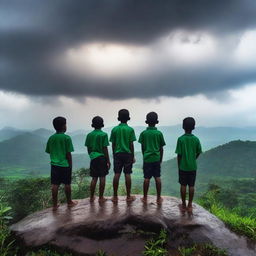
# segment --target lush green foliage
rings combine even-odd
[[[181,256],[195,256],[199,255],[208,256],[227,256],[227,252],[218,248],[217,248],[211,244],[199,244],[191,247],[179,247],[179,249],[178,249]]]
[[[168,252],[166,248],[168,238],[167,231],[162,229],[160,232],[159,236],[158,236],[155,238],[148,240],[145,245],[145,250],[143,253],[143,255],[148,256],[163,256],[167,255]]]
[[[250,193],[243,193],[243,196],[240,199],[240,195],[238,192],[241,189],[237,187],[237,189],[231,190],[224,189],[216,185],[211,184],[207,193],[206,193],[197,201],[206,208],[212,213],[221,219],[225,223],[234,231],[238,233],[246,236],[256,241],[256,232],[255,205],[252,205],[250,199],[251,190],[247,179],[244,182],[247,184],[246,191]],[[241,200],[244,207],[243,215],[240,214],[241,208],[240,204],[240,200]],[[255,180],[251,180],[252,186],[252,190],[255,190]],[[242,181],[238,182],[236,180],[234,184],[243,184],[243,181]],[[245,195],[247,195],[248,199],[244,201],[242,198],[246,198]],[[249,215],[245,216],[246,212]],[[231,187],[233,182],[231,181]],[[248,205],[245,203],[248,202]]]

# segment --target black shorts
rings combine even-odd
[[[194,187],[196,178],[196,171],[185,171],[179,170],[179,182],[180,184],[185,186],[187,185],[191,187]]]
[[[130,153],[115,153],[114,156],[114,172],[117,173],[121,173],[122,171],[122,169],[125,174],[131,174],[132,172],[133,159],[133,155]]]
[[[93,177],[105,177],[108,173],[107,161],[105,157],[103,156],[101,156],[96,158],[92,160],[91,159],[90,166],[90,176]]]
[[[151,163],[144,162],[143,165],[144,178],[146,179],[150,179],[152,177],[156,178],[161,176],[161,169],[160,162],[158,161],[156,162],[149,162]]]
[[[56,185],[60,185],[62,183],[66,185],[70,185],[71,183],[71,176],[72,172],[70,167],[63,167],[59,166],[51,165],[51,184]]]

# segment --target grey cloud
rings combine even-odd
[[[49,0],[39,1],[32,0],[16,1],[2,0],[0,4],[0,19],[4,19],[0,26],[0,68],[0,89],[14,91],[37,96],[65,95],[77,97],[86,96],[96,96],[110,98],[130,98],[135,97],[144,98],[164,95],[181,96],[198,93],[204,93],[226,89],[256,80],[256,73],[252,70],[238,70],[234,68],[220,67],[220,62],[203,67],[191,69],[187,68],[167,71],[167,69],[153,77],[149,74],[142,79],[102,80],[87,78],[83,80],[52,69],[49,58],[56,56],[68,47],[78,45],[82,42],[108,41],[113,42],[130,43],[136,45],[145,45],[165,34],[177,29],[182,29],[200,31],[208,31],[219,37],[229,34],[236,34],[256,26],[256,2],[252,0],[207,1],[203,0],[190,1],[182,0],[165,1],[147,0],[119,0],[53,1]],[[186,42],[190,39],[184,37],[182,41]],[[193,43],[199,43],[200,38]]]

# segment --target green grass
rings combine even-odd
[[[242,235],[244,235],[253,240],[256,241],[256,219],[251,217],[242,217],[235,213],[231,212],[231,211],[224,208],[218,204],[213,204],[209,210],[226,224],[232,230]]]

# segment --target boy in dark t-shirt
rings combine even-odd
[[[65,191],[68,207],[71,207],[77,204],[77,202],[71,200],[71,186],[72,164],[72,157],[71,152],[74,151],[71,138],[65,134],[67,128],[66,125],[66,119],[63,117],[57,117],[53,119],[53,125],[56,131],[56,133],[51,136],[48,140],[45,152],[50,154],[51,164],[51,176],[52,192],[53,210],[57,210],[58,206],[58,192],[59,186],[62,182],[65,186]]]
[[[135,196],[131,196],[131,178],[130,174],[132,173],[132,166],[135,161],[134,154],[134,147],[133,142],[136,141],[135,133],[133,128],[127,125],[127,121],[130,120],[129,111],[125,109],[121,109],[118,113],[118,119],[120,122],[120,124],[112,129],[110,139],[112,143],[113,156],[114,160],[114,172],[115,174],[113,180],[113,186],[114,194],[112,199],[113,203],[118,201],[118,197],[117,193],[118,189],[120,176],[123,169],[125,176],[125,180],[127,195],[127,202],[135,200]]]
[[[90,202],[93,202],[95,199],[94,195],[97,182],[99,177],[100,182],[99,189],[99,202],[101,203],[107,201],[104,197],[105,183],[105,178],[110,168],[110,163],[108,151],[108,145],[109,145],[107,133],[103,132],[100,128],[104,127],[104,122],[102,118],[97,116],[92,119],[92,128],[96,128],[86,136],[85,145],[87,147],[89,156],[91,160],[90,165],[90,175],[92,178],[90,188]]]
[[[179,182],[181,186],[180,190],[182,202],[181,209],[184,213],[187,209],[191,214],[192,210],[192,204],[194,193],[194,187],[196,178],[197,164],[196,160],[202,151],[200,142],[198,138],[192,134],[192,130],[194,130],[195,126],[195,121],[193,117],[188,117],[183,120],[183,129],[185,130],[185,134],[179,137],[177,141],[176,151],[178,164],[179,174]],[[189,199],[187,207],[186,205],[186,189],[187,185],[189,188]]]
[[[143,189],[144,193],[144,197],[142,199],[142,203],[147,203],[147,196],[151,177],[154,177],[156,185],[157,195],[157,204],[161,204],[163,199],[161,197],[161,164],[163,156],[163,147],[165,144],[164,138],[162,132],[158,130],[155,126],[158,122],[158,115],[154,112],[149,112],[146,117],[146,122],[148,125],[147,129],[141,133],[138,141],[141,145],[143,156],[143,162],[144,182]]]

